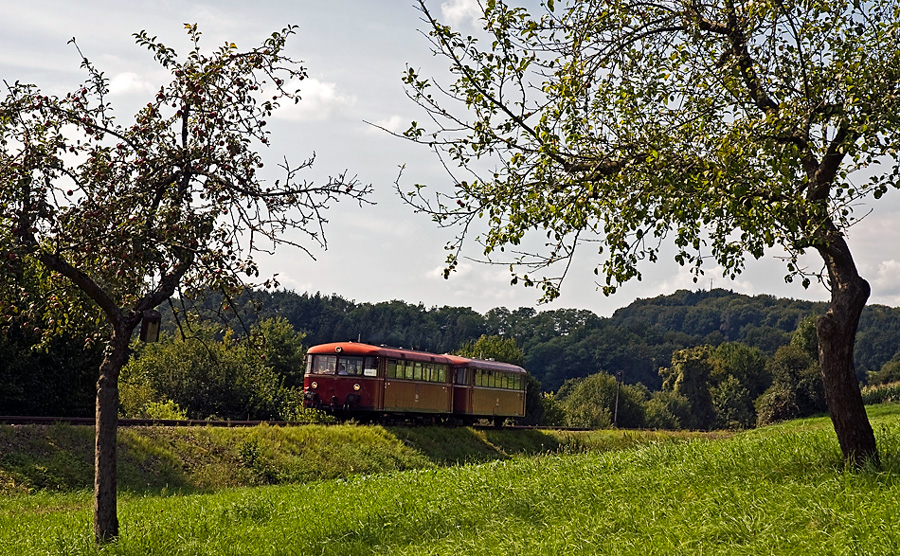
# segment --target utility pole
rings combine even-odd
[[[614,428],[617,428],[617,419],[619,400],[620,385],[621,383],[623,373],[620,369],[616,374],[616,394],[614,412]]]

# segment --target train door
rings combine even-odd
[[[455,367],[453,373],[453,414],[471,414],[471,397],[472,393],[471,384],[471,373],[469,369],[465,367]]]

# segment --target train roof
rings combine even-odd
[[[448,354],[440,355],[427,352],[382,346],[378,346],[357,342],[335,342],[313,346],[306,353],[314,355],[336,355],[385,357],[408,360],[427,361],[444,364],[496,371],[501,371],[525,374],[526,370],[520,366],[496,361],[470,358]]]
[[[446,357],[449,358],[454,366],[462,366],[488,370],[511,372],[525,374],[526,370],[520,366],[492,360],[487,360],[471,358],[447,354]]]
[[[452,361],[446,356],[427,352],[382,346],[377,346],[356,342],[335,342],[311,347],[307,353],[317,355],[334,355],[377,356],[408,360],[427,361],[451,365]]]

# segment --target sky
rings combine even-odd
[[[272,167],[284,157],[298,162],[315,153],[317,161],[304,178],[320,182],[345,170],[374,187],[373,205],[337,204],[327,213],[327,251],[309,245],[315,259],[289,246],[260,261],[263,275],[277,274],[282,287],[299,292],[335,294],[360,303],[399,300],[428,307],[465,306],[483,313],[494,307],[550,309],[569,308],[587,309],[606,316],[636,299],[668,294],[680,289],[724,288],[751,295],[764,294],[801,299],[828,300],[828,291],[818,283],[805,290],[797,282],[785,284],[785,264],[777,252],[749,262],[745,271],[733,282],[709,265],[705,276],[694,284],[690,272],[672,261],[672,250],[665,251],[659,262],[642,267],[643,280],[623,285],[615,295],[606,297],[598,290],[593,269],[599,262],[590,245],[578,252],[557,301],[539,306],[540,291],[510,284],[508,269],[465,259],[447,281],[442,276],[446,243],[454,238],[454,230],[439,229],[426,215],[416,214],[401,201],[394,188],[401,166],[405,166],[400,183],[404,191],[419,182],[447,190],[452,181],[431,150],[395,137],[366,122],[399,132],[424,116],[420,108],[405,96],[401,76],[408,64],[427,75],[446,76],[446,65],[431,55],[421,16],[410,0],[316,0],[198,1],[144,0],[140,2],[71,0],[16,2],[4,0],[0,28],[0,79],[35,83],[48,93],[65,94],[84,79],[77,50],[68,42],[74,36],[81,50],[110,80],[110,100],[124,122],[151,97],[166,78],[147,51],[135,45],[132,34],[143,29],[180,53],[189,49],[184,23],[197,23],[210,50],[230,41],[247,50],[290,23],[300,27],[288,44],[288,54],[304,63],[310,77],[299,85],[303,101],[273,118],[271,147],[262,153]],[[891,191],[878,202],[868,199],[855,208],[867,217],[847,235],[861,273],[873,285],[870,302],[900,307],[900,192]],[[429,9],[465,32],[475,30],[475,0],[431,0]],[[822,266],[813,255],[801,261],[812,271]],[[480,254],[471,241],[465,254],[477,259]]]

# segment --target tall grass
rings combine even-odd
[[[722,441],[696,440],[687,443],[643,442],[627,450],[523,456],[457,467],[405,470],[297,485],[230,489],[211,494],[157,496],[125,495],[121,501],[122,539],[98,551],[91,545],[89,493],[49,494],[0,498],[0,554],[208,555],[523,554],[896,554],[900,549],[900,524],[895,516],[900,505],[900,420],[891,408],[873,417],[884,467],[859,471],[845,468],[833,433],[824,418],[752,431]]]

